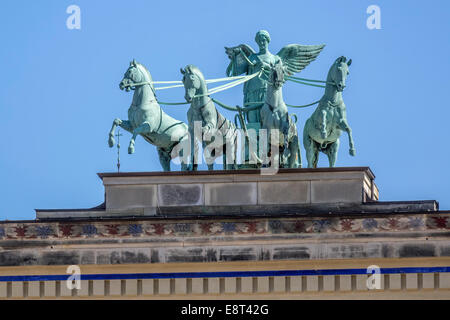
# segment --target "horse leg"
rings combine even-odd
[[[190,171],[192,170],[190,166],[189,165],[189,160],[186,159],[184,155],[184,153],[187,151],[183,149],[179,152],[179,154],[178,155],[181,160],[181,171]],[[183,143],[183,140],[179,142],[182,143]]]
[[[185,151],[183,150],[181,150],[179,154],[179,156],[181,160],[181,171],[189,171],[190,169],[189,164],[188,166],[188,162],[185,161],[184,154]]]
[[[235,136],[231,138],[233,139],[225,139],[224,149],[223,152],[223,156],[224,170],[232,170],[236,169],[236,149],[237,137]]]
[[[135,150],[134,146],[135,144],[135,140],[138,134],[150,134],[151,132],[151,127],[149,123],[147,122],[143,122],[141,125],[133,130],[133,135],[129,145],[128,152],[129,154],[133,154]]]
[[[304,137],[303,143],[306,151],[306,155],[308,164],[308,168],[315,168],[317,167],[319,151],[317,144],[308,136]]]
[[[230,144],[231,151],[230,154],[232,156],[232,160],[230,163],[230,170],[236,170],[237,168],[237,134],[235,130],[235,134]]]
[[[289,160],[289,168],[298,168],[302,166],[301,154],[300,150],[299,143],[298,135],[295,135],[290,143],[289,147],[290,149],[290,155],[291,153]]]
[[[115,145],[115,138],[114,140],[115,130],[118,125],[119,126],[125,130],[131,133],[133,132],[133,130],[129,121],[125,120],[123,120],[116,118],[113,122],[113,124],[109,134],[109,138],[108,143],[111,148]]]
[[[298,168],[302,168],[303,164],[301,152],[300,144],[298,135],[296,135],[297,150],[298,156]]]
[[[158,153],[160,162],[163,169],[166,172],[170,171],[170,165],[171,157],[170,153],[167,152],[160,148],[157,148]]]
[[[340,141],[338,138],[335,142],[330,144],[325,151],[326,155],[327,154],[329,161],[329,166],[331,167],[335,167]]]
[[[194,134],[194,130],[192,126],[189,129],[189,137],[191,146],[190,148],[190,152],[189,159],[190,157],[189,163],[190,161],[189,167],[189,171],[197,171],[198,164],[197,163],[198,150],[198,146],[196,138]]]
[[[268,128],[267,129],[268,133],[267,150],[267,154],[265,162],[267,168],[276,169],[280,168],[280,156],[279,131],[275,130],[271,127],[270,127]]]
[[[223,170],[229,170],[228,160],[229,161],[232,159],[228,159],[227,155],[228,145],[228,140],[226,137],[226,133],[223,137],[222,157],[223,159]]]
[[[181,171],[189,171],[193,169],[189,166],[189,162],[190,152],[189,154],[187,153],[189,146],[190,148],[189,134],[185,134],[180,140],[172,149],[171,154],[171,158],[175,158],[178,157],[180,158],[181,166]]]
[[[193,161],[192,162],[192,169],[193,171],[197,171],[198,167],[197,158],[198,160],[199,149],[199,145],[195,139],[195,136],[194,138],[193,144],[193,148],[191,152],[193,154],[192,157]]]
[[[291,143],[288,139],[286,134],[285,137],[284,135],[285,139],[282,148],[282,155],[280,158],[280,167],[283,168],[289,168],[290,166],[290,159],[292,156],[293,155],[291,151]]]
[[[326,139],[327,137],[326,122],[327,124],[327,112],[324,110],[322,110],[322,116],[321,129],[321,135],[322,139]]]
[[[207,165],[209,171],[213,171],[214,169],[214,163],[217,157],[214,149],[212,150],[208,156],[208,157],[206,156],[207,144],[204,140],[202,147],[203,146],[205,161]]]
[[[349,144],[350,150],[349,148],[349,153],[351,156],[355,156],[356,154],[356,150],[354,146],[354,143],[352,135],[352,130],[348,124],[347,120],[344,118],[342,118],[339,124],[339,127],[343,130],[347,132],[349,140]]]

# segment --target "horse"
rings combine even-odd
[[[283,98],[282,87],[285,81],[284,75],[285,73],[281,60],[265,68],[269,71],[268,80],[268,86],[264,104],[260,110],[261,128],[268,131],[268,146],[275,142],[274,148],[278,148],[279,153],[271,155],[275,164],[279,164],[280,168],[298,168],[302,166],[302,161],[296,124],[297,118],[294,121],[289,115],[288,110]],[[271,130],[277,130],[279,134],[279,141],[271,137]],[[282,153],[282,157],[278,156]],[[266,150],[271,150],[271,147]]]
[[[146,141],[157,147],[160,162],[164,171],[170,171],[170,160],[177,157],[183,158],[183,149],[177,153],[178,147],[185,143],[189,143],[188,126],[183,122],[175,119],[166,114],[161,108],[157,102],[150,72],[141,64],[133,60],[119,85],[120,89],[128,91],[134,90],[132,103],[128,111],[128,120],[115,119],[110,132],[108,141],[109,147],[113,147],[115,143],[114,134],[116,127],[119,126],[132,134],[128,149],[128,154],[133,154],[135,150],[135,141],[138,135],[142,136]],[[190,170],[186,161],[181,160],[181,168],[183,171]]]
[[[204,76],[198,67],[193,65],[189,65],[179,70],[183,76],[182,81],[185,88],[185,98],[187,102],[191,104],[187,113],[188,123],[191,140],[191,146],[195,143],[196,139],[200,140],[205,151],[211,150],[206,160],[208,166],[208,170],[214,170],[214,162],[219,156],[223,155],[223,170],[232,170],[237,168],[236,162],[237,144],[237,130],[235,125],[221,114],[208,94],[208,90]],[[201,124],[201,138],[195,131],[195,123]],[[197,152],[195,151],[191,155],[192,163],[196,163]],[[209,141],[205,141],[208,136],[215,138]],[[216,146],[210,150],[212,145]]]
[[[347,57],[341,56],[334,62],[329,71],[326,82],[325,92],[320,101],[318,106],[309,119],[305,123],[303,134],[303,142],[306,152],[308,164],[308,168],[317,168],[319,151],[325,153],[328,157],[330,167],[334,167],[336,162],[340,141],[339,141],[342,131],[347,132],[350,146],[349,152],[351,156],[355,156],[356,152],[352,135],[352,131],[347,121],[346,108],[341,94],[346,86],[346,79],[349,73],[348,69],[352,62],[351,58],[347,63]]]

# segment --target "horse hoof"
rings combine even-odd
[[[354,149],[350,149],[349,152],[350,155],[352,156],[356,156],[356,150]]]
[[[115,143],[115,142],[114,138],[110,137],[108,141],[109,146],[110,148],[114,147]]]
[[[133,154],[135,151],[134,147],[129,147],[128,149],[128,153],[131,154]]]

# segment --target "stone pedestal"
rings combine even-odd
[[[301,169],[281,169],[277,174],[267,175],[259,170],[172,172],[103,173],[99,174],[105,188],[105,206],[98,211],[94,210],[73,212],[67,211],[58,213],[57,217],[99,217],[175,215],[189,215],[254,214],[278,211],[284,207],[283,211],[302,208],[305,213],[311,211],[326,211],[336,207],[353,207],[379,199],[378,189],[374,182],[374,175],[368,167],[351,168]],[[50,218],[58,212],[44,212],[40,210],[37,215],[38,218]]]
[[[230,207],[253,208],[260,207],[289,205],[305,206],[329,204],[359,204],[369,201],[378,200],[378,189],[374,182],[374,176],[369,168],[335,168],[331,169],[310,169],[280,170],[276,175],[263,175],[259,170],[182,172],[160,173],[131,173],[111,174],[107,173],[99,174],[105,187],[105,202],[106,212],[111,214],[130,213],[141,215],[158,215],[158,209],[165,208],[175,214],[170,208],[184,208],[184,212],[197,213],[205,212],[206,207],[215,212],[226,211],[230,212]]]

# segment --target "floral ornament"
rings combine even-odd
[[[401,229],[401,224],[399,218],[388,218],[386,219],[385,220],[385,227],[382,229],[387,230],[397,230]]]
[[[14,227],[16,234],[19,237],[25,237],[26,235],[26,231],[27,233],[28,226],[20,226],[18,227]]]
[[[41,239],[45,239],[49,237],[49,236],[54,234],[54,233],[53,229],[49,226],[36,226],[35,231],[38,237],[39,236]]]
[[[306,226],[305,222],[301,220],[298,220],[294,222],[293,228],[295,232],[300,233],[306,232]]]
[[[212,225],[210,227],[210,233],[213,234],[218,234],[222,232],[223,231],[222,224],[220,223],[212,223]]]
[[[283,229],[283,223],[281,221],[277,220],[271,220],[273,221],[269,221],[269,226],[270,230],[274,233],[282,233]]]
[[[436,227],[437,228],[446,229],[447,227],[447,217],[432,217],[433,220]]]
[[[378,228],[378,224],[377,220],[376,220],[372,218],[366,218],[368,219],[364,219],[362,222],[363,227],[368,230],[372,230]]]
[[[113,225],[105,225],[107,232],[110,235],[118,235],[119,233],[119,225],[115,224]]]
[[[213,223],[209,222],[205,223],[201,223],[200,226],[201,233],[207,235],[211,233],[211,230]]]
[[[87,236],[90,237],[95,236],[98,232],[97,228],[93,225],[89,224],[90,225],[84,225],[82,228],[82,234]]]
[[[165,230],[165,224],[159,223],[155,224],[150,224],[149,229],[147,233],[148,234],[164,235],[166,233]]]
[[[63,237],[68,237],[72,236],[72,231],[73,225],[69,224],[59,225],[60,232],[61,232]]]
[[[129,234],[133,235],[134,236],[140,236],[143,232],[142,225],[140,224],[132,224],[128,226],[128,230]]]
[[[409,228],[414,229],[419,229],[424,226],[424,222],[422,218],[420,217],[410,217],[408,223]]]
[[[354,223],[353,219],[342,219],[340,222],[341,227],[342,231],[353,231],[353,227]]]
[[[239,233],[244,234],[249,234],[260,233],[264,232],[264,230],[260,230],[260,228],[258,228],[258,223],[256,222],[246,222],[242,223],[239,223],[237,227]]]
[[[236,228],[236,224],[232,222],[223,222],[222,225],[223,232],[228,233],[233,233],[237,231]]]
[[[319,232],[317,233],[325,232],[328,230],[331,225],[331,222],[328,220],[315,220],[314,222],[313,220],[312,228],[314,232]]]

